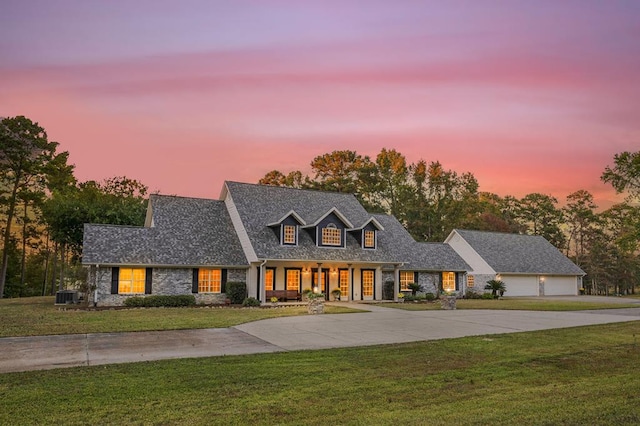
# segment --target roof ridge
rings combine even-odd
[[[273,185],[256,183],[252,183],[233,181],[225,181],[225,183],[237,184],[241,185],[259,187],[269,188],[273,188],[277,190],[284,190],[297,191],[317,193],[321,193],[332,194],[349,197],[355,197],[355,193],[334,191],[329,190],[308,188],[299,188],[284,186]]]

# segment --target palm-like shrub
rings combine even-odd
[[[504,282],[500,280],[494,280],[496,279],[488,281],[484,288],[486,290],[491,290],[491,293],[494,299],[496,299],[499,297],[498,292],[501,296],[506,290],[506,286]]]

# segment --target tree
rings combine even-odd
[[[66,162],[67,153],[56,154],[58,143],[48,141],[47,135],[44,129],[24,116],[19,116],[11,118],[5,118],[0,123],[0,194],[2,201],[6,206],[6,223],[3,238],[3,254],[0,269],[0,298],[3,297],[7,274],[9,245],[12,237],[12,227],[18,203],[30,194],[41,192],[47,181],[47,173],[52,165]]]
[[[610,183],[618,193],[628,191],[631,196],[640,199],[640,151],[636,152],[624,152],[614,155],[614,164],[613,168],[607,166],[601,176],[601,180],[606,183]]]
[[[585,241],[590,229],[594,226],[596,217],[595,210],[597,207],[594,202],[592,194],[585,190],[579,190],[567,196],[567,203],[563,210],[564,214],[564,220],[568,231],[568,235],[566,249],[567,255],[573,252],[577,264],[581,266],[585,253]]]
[[[538,193],[533,193],[527,195],[519,201],[518,216],[522,224],[526,226],[529,234],[534,235],[540,235],[557,247],[565,247],[565,238],[560,226],[562,222],[562,211],[556,208],[557,200],[555,197]]]
[[[487,283],[484,288],[486,290],[491,290],[493,296],[495,300],[496,299],[503,294],[506,290],[506,286],[504,282],[500,280],[498,280],[492,279],[494,280],[487,281]]]
[[[88,181],[61,191],[57,191],[43,204],[43,212],[44,218],[49,228],[51,239],[61,245],[65,249],[71,250],[71,254],[77,258],[81,254],[83,237],[83,228],[85,223],[95,223],[119,225],[132,225],[143,226],[145,217],[147,201],[146,196],[148,190],[146,186],[138,181],[124,177],[113,177],[102,182]]]

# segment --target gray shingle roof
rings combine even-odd
[[[522,273],[560,275],[585,275],[583,271],[542,236],[538,236],[467,230],[454,230],[498,273]]]
[[[153,228],[86,224],[84,230],[83,263],[88,264],[173,265],[196,266],[249,266],[223,201],[169,196],[152,195],[149,202],[153,219]]]
[[[469,265],[447,244],[441,243],[428,243],[416,242],[398,220],[393,216],[381,214],[375,214],[373,215],[384,227],[392,237],[385,243],[390,246],[390,250],[399,255],[403,259],[404,265],[400,268],[403,270],[426,271],[466,271],[471,269]],[[385,232],[380,235],[386,235],[387,232]]]
[[[405,233],[413,241],[402,227],[403,235],[396,235],[393,231],[378,231],[377,250],[363,249],[351,233],[347,233],[346,248],[331,248],[317,247],[308,232],[301,229],[297,246],[282,246],[276,233],[266,225],[279,221],[286,213],[293,210],[308,224],[312,224],[335,208],[356,228],[363,226],[372,217],[352,194],[296,189],[291,188],[230,182],[225,182],[235,204],[257,256],[264,259],[280,259],[330,261],[355,261],[385,263],[398,263],[402,261],[402,252],[393,249],[398,243],[396,239],[403,238]]]

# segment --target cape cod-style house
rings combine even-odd
[[[341,300],[378,300],[395,297],[411,283],[420,283],[426,292],[455,291],[463,293],[466,289],[466,271],[472,269],[448,243],[417,243],[394,216],[368,213],[354,195],[232,182],[225,182],[219,200],[151,195],[144,227],[86,224],[84,231],[83,264],[89,268],[90,302],[100,306],[115,306],[123,304],[126,298],[137,295],[154,294],[172,295],[193,294],[198,303],[224,303],[226,282],[246,282],[248,295],[266,303],[273,296],[288,299],[299,298],[304,289],[309,289],[327,294],[336,289],[341,289]],[[393,293],[388,291],[393,282]]]

